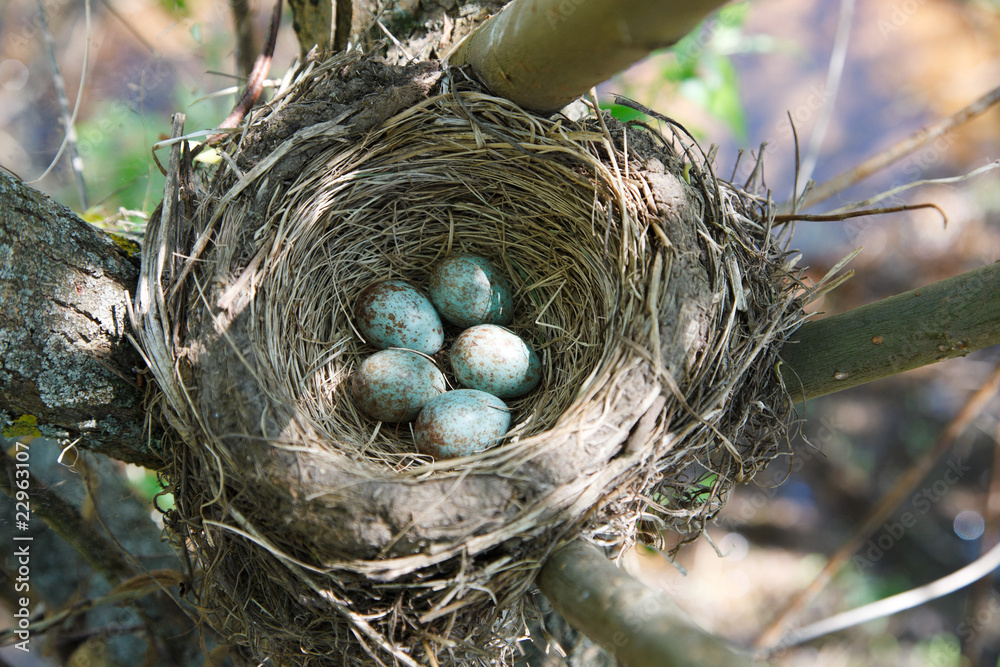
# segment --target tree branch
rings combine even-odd
[[[686,620],[684,612],[668,597],[652,590],[616,567],[596,548],[579,539],[557,551],[550,557],[538,575],[536,583],[558,612],[572,625],[607,650],[626,667],[709,665],[720,667],[750,664],[750,660],[735,654],[719,639],[694,626]]]
[[[804,324],[782,350],[782,377],[794,401],[810,399],[947,359],[966,355],[976,350],[1000,343],[1000,262],[833,316]]]
[[[234,31],[236,39],[235,46],[235,56],[238,75],[244,79],[248,78],[253,69],[256,58],[259,52],[254,35],[253,15],[251,12],[248,0],[230,0],[234,25]]]
[[[845,190],[865,178],[880,171],[896,161],[951,131],[968,121],[984,113],[1000,102],[1000,85],[967,106],[948,117],[918,131],[862,163],[819,185],[806,195],[799,208],[804,209],[810,208]]]
[[[321,0],[317,2],[310,0],[288,0],[293,13],[293,27],[300,45],[300,51],[303,56],[315,46],[321,52],[330,50],[334,43],[334,32],[338,9],[332,0]]]
[[[0,409],[9,419],[26,415],[43,428],[43,434],[62,439],[79,440],[78,445],[121,460],[156,467],[161,460],[146,442],[145,415],[135,369],[145,365],[127,340],[127,291],[134,291],[138,276],[137,245],[124,239],[115,239],[86,224],[67,208],[0,171],[0,309]]]
[[[651,51],[672,45],[693,29],[712,11],[727,0],[581,0],[517,0],[479,27],[449,58],[452,65],[468,64],[477,77],[495,94],[511,100],[527,109],[542,112],[553,112],[567,105],[598,84],[647,56]]]

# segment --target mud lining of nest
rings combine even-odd
[[[802,318],[800,289],[772,235],[770,199],[715,179],[704,155],[684,131],[662,120],[660,132],[591,113],[584,121],[536,117],[432,64],[390,68],[355,54],[300,68],[223,148],[215,171],[184,169],[179,143],[172,153],[164,204],[148,225],[136,310],[139,339],[156,381],[154,404],[175,433],[173,463],[166,472],[177,502],[167,527],[193,563],[196,603],[211,624],[255,659],[288,664],[506,664],[532,610],[530,591],[535,573],[556,546],[577,536],[620,550],[640,540],[657,546],[660,531],[673,528],[693,540],[721,507],[732,485],[747,480],[782,449],[790,406],[776,375],[777,349]],[[500,446],[468,458],[434,461],[416,452],[408,427],[373,422],[358,412],[347,389],[350,372],[375,349],[364,343],[350,322],[354,296],[376,278],[403,278],[422,287],[434,263],[455,249],[481,254],[500,266],[515,286],[515,330],[539,350],[545,369],[541,388],[511,403],[514,425]]]

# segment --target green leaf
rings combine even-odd
[[[646,117],[642,113],[630,107],[612,103],[602,103],[600,108],[610,111],[613,117],[622,122],[627,122]]]
[[[721,78],[719,84],[711,93],[708,109],[712,114],[724,121],[737,136],[739,141],[745,141],[748,133],[745,112],[739,93],[738,75],[729,58],[721,58],[717,64]]]
[[[720,10],[717,15],[718,20],[724,25],[730,27],[737,27],[741,28],[745,22],[750,6],[749,2],[739,2],[727,5]]]

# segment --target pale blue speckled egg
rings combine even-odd
[[[510,414],[504,402],[495,396],[485,392],[469,389],[460,389],[448,392],[430,401],[419,414],[413,425],[413,431],[417,447],[420,451],[437,459],[470,456],[495,444],[508,430],[510,423]]]
[[[539,357],[529,345],[513,332],[495,325],[485,324],[466,329],[454,341],[451,352],[451,363],[455,376],[462,385],[490,393],[502,398],[511,398],[521,396],[529,392],[540,382],[542,370]]]
[[[412,349],[429,355],[438,352],[444,344],[444,334],[441,319],[428,298],[413,286],[401,280],[385,280],[368,286],[358,296],[354,309],[355,325],[366,341],[382,349],[393,347]]]
[[[391,349],[378,352],[365,359],[354,375],[352,381],[352,393],[359,408],[374,419],[389,422],[403,422],[412,421],[429,401],[445,393],[447,389],[444,376],[432,361],[412,350]]]
[[[447,257],[434,267],[428,283],[430,298],[444,319],[462,328],[485,323],[506,324],[511,321],[513,314],[512,290],[508,281],[498,269],[485,259],[475,255],[459,253]]]

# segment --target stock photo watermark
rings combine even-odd
[[[927,0],[904,0],[904,2],[893,4],[887,16],[880,17],[876,24],[883,39],[888,39],[889,35],[898,31],[915,15],[922,5],[926,4]]]
[[[901,541],[909,529],[916,525],[920,517],[929,513],[973,467],[960,459],[952,459],[947,462],[944,472],[932,482],[923,486],[910,497],[909,509],[903,512],[895,519],[884,522],[878,534],[868,540],[863,547],[864,551],[854,556],[852,561],[861,572],[870,569]]]
[[[739,514],[739,520],[748,524],[757,513],[779,494],[781,486],[786,479],[802,469],[817,456],[821,456],[823,447],[835,439],[842,430],[831,418],[823,417],[818,420],[819,426],[814,434],[807,439],[812,446],[794,453],[791,463],[788,468],[776,473],[773,479],[760,485],[752,493],[749,498],[741,507]]]
[[[31,587],[31,543],[34,539],[29,533],[31,526],[30,473],[30,449],[27,443],[15,441],[13,445],[14,470],[12,483],[13,498],[15,502],[13,522],[14,530],[12,537],[11,554],[9,563],[14,574],[13,588],[16,595],[13,614],[15,626],[12,630],[17,640],[13,645],[18,650],[28,652],[31,639],[30,625]]]

